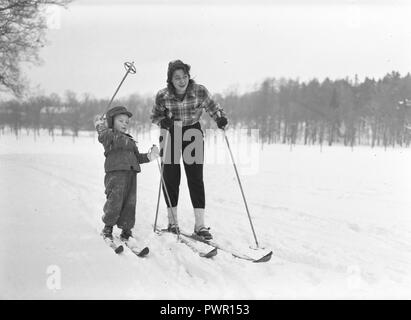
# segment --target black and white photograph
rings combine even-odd
[[[144,300],[171,301],[154,310],[154,315],[190,317],[224,315],[255,315],[247,300],[407,300],[411,298],[411,2],[404,0],[254,0],[0,0],[0,300]],[[184,301],[222,301],[198,308],[190,308]],[[223,304],[236,299],[240,304]]]

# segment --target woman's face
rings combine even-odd
[[[177,69],[179,70],[175,70],[172,77],[172,83],[175,89],[178,94],[184,94],[188,86],[189,80],[189,76],[181,69]]]

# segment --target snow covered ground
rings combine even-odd
[[[10,134],[0,136],[0,298],[79,299],[121,298],[132,299],[223,299],[348,298],[411,298],[411,149],[360,148],[305,146],[266,145],[262,148],[256,144],[250,145],[245,157],[236,152],[242,176],[242,181],[259,242],[264,247],[275,251],[269,263],[255,264],[237,259],[221,251],[211,261],[197,256],[186,246],[177,242],[172,235],[155,235],[152,230],[156,205],[159,177],[156,161],[142,166],[143,171],[138,175],[137,222],[134,232],[141,244],[149,245],[151,252],[147,258],[139,259],[129,252],[117,256],[104,243],[99,235],[102,226],[101,215],[105,199],[103,180],[103,149],[92,133],[74,140],[70,137],[55,136],[54,142],[46,133],[36,138],[24,132],[18,139]],[[216,240],[228,246],[247,249],[254,241],[232,166],[229,161],[214,161],[210,158],[205,170],[207,221]],[[183,174],[180,195],[179,216],[182,227],[191,231],[194,221],[185,179]],[[221,139],[210,138],[206,144],[206,156],[228,158],[228,152]],[[156,142],[158,132],[154,130],[151,134],[138,136],[141,153]],[[162,198],[159,225],[166,226],[165,204]],[[238,145],[246,146],[244,139],[236,141],[234,135],[231,140],[233,148]],[[255,159],[247,168],[247,159]]]

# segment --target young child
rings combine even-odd
[[[105,238],[113,239],[112,231],[114,225],[117,225],[122,231],[120,236],[122,240],[128,240],[132,235],[131,230],[135,224],[136,192],[136,174],[141,171],[140,164],[149,162],[155,159],[159,156],[159,150],[157,146],[153,146],[148,153],[140,153],[132,136],[126,133],[129,125],[129,120],[132,115],[124,106],[116,106],[107,111],[105,116],[96,116],[95,121],[95,126],[98,133],[98,141],[104,145],[105,162],[104,166],[106,174],[104,180],[105,186],[106,202],[103,209],[104,213],[102,219],[105,225],[101,235]]]

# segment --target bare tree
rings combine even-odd
[[[26,62],[34,64],[40,64],[41,60],[38,54],[39,49],[47,44],[45,35],[47,27],[47,22],[45,12],[46,6],[53,5],[62,6],[66,7],[72,0],[0,0],[0,90],[11,92],[17,97],[21,96],[27,86],[21,71],[21,63]]]

